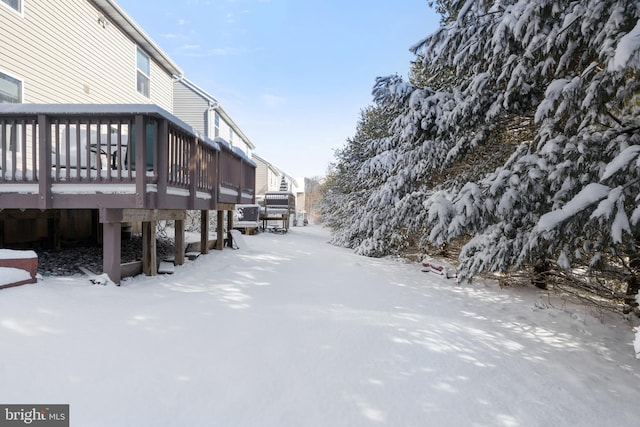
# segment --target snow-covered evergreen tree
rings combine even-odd
[[[354,137],[347,140],[346,147],[335,152],[336,162],[332,168],[322,189],[323,196],[321,204],[321,211],[324,224],[334,231],[331,243],[346,247],[358,247],[366,236],[361,229],[360,219],[365,213],[368,198],[376,184],[374,176],[363,176],[360,172],[364,162],[376,155],[380,140],[389,135],[389,129],[390,115],[383,109],[376,106],[370,106],[361,112],[360,120]]]
[[[427,68],[434,75],[455,65],[461,95],[459,116],[454,115],[461,126],[452,127],[457,132],[492,136],[491,123],[501,118],[525,121],[530,117],[536,125],[533,141],[522,141],[505,164],[481,180],[469,182],[447,199],[448,211],[441,215],[441,192],[436,193],[426,205],[433,217],[431,241],[444,241],[464,235],[472,236],[460,255],[462,270],[466,278],[482,270],[506,270],[523,264],[551,260],[560,268],[567,269],[575,262],[587,261],[593,269],[608,254],[614,254],[631,275],[638,275],[638,226],[640,222],[637,149],[640,143],[639,91],[640,45],[639,3],[635,1],[467,1],[461,8],[456,21],[444,27],[417,47],[429,64]],[[448,155],[458,156],[456,149],[476,149],[463,136]]]
[[[461,278],[469,278],[480,271],[506,271],[527,265],[550,264],[563,271],[580,264],[595,269],[614,266],[633,289],[640,273],[640,3],[636,0],[455,0],[437,3],[446,6],[448,15],[440,29],[413,47],[423,74],[418,87],[394,77],[379,79],[374,88],[376,102],[396,115],[389,137],[378,141],[376,153],[360,167],[360,179],[378,174],[359,227],[365,237],[355,249],[367,255],[381,255],[389,248],[389,242],[406,234],[421,233],[424,243],[441,244],[460,238],[466,242],[460,256]]]

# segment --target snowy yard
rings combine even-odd
[[[348,250],[327,245],[328,233],[318,226],[293,228],[287,235],[264,234],[243,237],[248,247],[211,253],[177,268],[174,275],[125,279],[122,287],[91,285],[86,278],[47,278],[39,283],[0,291],[0,403],[69,403],[71,426],[561,426],[639,425],[640,419],[640,361],[634,358],[632,327],[613,316],[602,322],[585,309],[566,304],[532,288],[498,289],[480,284],[460,286],[411,264],[356,256]]]

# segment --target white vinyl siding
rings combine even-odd
[[[258,161],[254,156],[253,161],[257,164],[256,173],[256,189],[255,187],[256,194],[263,194],[267,191],[269,187],[268,182],[268,168],[266,164],[261,161]]]
[[[280,172],[270,163],[255,154],[251,156],[252,161],[256,163],[256,194],[258,195],[263,194],[268,191],[278,191],[280,186],[281,179]]]
[[[216,112],[209,112],[208,103],[205,99],[195,93],[188,87],[178,80],[174,85],[174,97],[173,113],[179,118],[190,125],[198,131],[211,138],[213,137],[208,128],[208,114],[212,115]]]
[[[3,38],[3,47],[0,51],[0,68],[24,78],[25,85],[23,102],[34,103],[152,103],[172,112],[173,105],[173,87],[172,75],[151,59],[150,72],[152,89],[149,99],[136,91],[137,52],[135,43],[113,23],[102,25],[98,19],[104,15],[89,0],[48,0],[28,2],[28,12],[22,18],[5,7],[0,7],[0,34]]]
[[[249,158],[251,155],[251,149],[249,145],[242,136],[242,131],[238,131],[238,127],[229,122],[230,118],[225,119],[226,113],[220,113],[221,108],[213,97],[203,95],[202,90],[196,90],[187,79],[174,81],[174,114],[203,134],[212,139],[216,137],[222,137],[234,146],[240,148]],[[212,107],[214,103],[218,106],[216,108]]]
[[[219,131],[219,136],[223,138],[228,142],[231,143],[230,137],[232,129],[229,125],[225,120],[221,118],[219,122],[220,122]]]

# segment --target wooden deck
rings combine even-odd
[[[140,221],[150,234],[156,220],[174,219],[178,228],[183,226],[186,210],[201,210],[207,219],[209,210],[217,210],[220,218],[223,211],[233,211],[235,204],[255,203],[255,164],[242,152],[221,139],[211,140],[204,137],[188,125],[164,110],[153,105],[39,104],[0,104],[0,218],[5,209],[14,217],[21,212],[35,211],[47,216],[50,211],[87,209],[96,211],[102,228],[104,256],[103,269],[115,283],[120,281],[120,239],[122,223]],[[185,257],[177,251],[184,248],[183,229],[176,231],[176,262],[181,263]],[[142,256],[146,274],[155,274],[154,254]],[[149,236],[147,252],[155,251],[155,239]]]

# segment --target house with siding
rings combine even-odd
[[[249,158],[255,146],[228,114],[217,99],[185,77],[174,80],[174,92],[173,99],[174,114],[211,139],[221,138],[243,151]]]
[[[281,189],[288,191],[293,194],[295,199],[296,213],[296,219],[292,222],[297,225],[302,225],[302,220],[304,216],[297,218],[305,209],[305,178],[295,178],[285,173],[281,174]]]
[[[297,179],[285,173],[274,165],[253,152],[252,158],[256,165],[256,199],[260,201],[263,199],[265,193],[277,191],[287,191],[292,193],[295,197],[295,204],[297,212],[305,209],[305,178]]]
[[[252,159],[256,165],[256,197],[261,198],[259,197],[269,191],[278,191],[281,184],[281,178],[282,172],[274,165],[258,155],[252,152]]]
[[[217,212],[220,225],[225,212],[230,219],[236,204],[255,202],[255,164],[244,151],[208,138],[173,114],[174,80],[182,78],[182,71],[113,0],[66,0],[62,2],[18,0],[0,0],[0,37],[3,41],[0,57],[0,247],[38,244],[59,249],[61,235],[71,231],[73,239],[87,238],[103,245],[103,270],[116,284],[121,280],[120,245],[122,225],[133,222],[143,223],[143,271],[147,274],[156,274],[155,245],[155,221],[176,220],[176,263],[184,262],[184,220],[186,210],[200,210],[202,218],[201,252],[208,251],[208,217],[210,209]],[[222,250],[223,230],[218,228],[216,247]]]
[[[54,4],[50,1],[0,0],[0,36],[3,40],[0,52],[0,102],[25,103],[49,103],[154,104],[169,112],[173,112],[173,80],[183,74],[181,70],[134,21],[113,0],[67,0]]]

